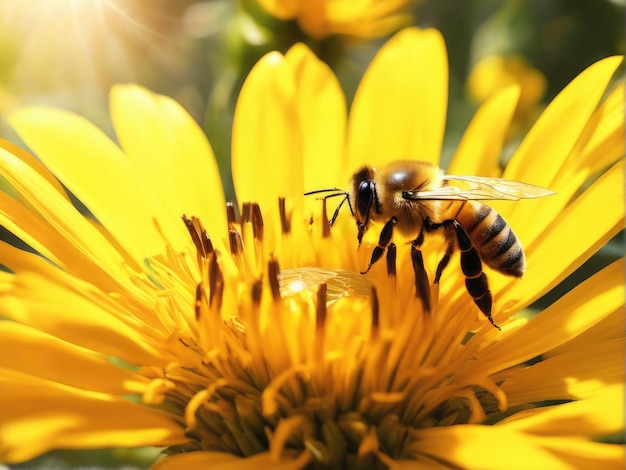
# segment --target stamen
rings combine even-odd
[[[227,218],[229,228],[231,228],[235,223],[236,222],[235,211],[234,205],[232,201],[228,201],[226,204]]]
[[[281,229],[283,234],[289,234],[291,230],[291,217],[287,215],[286,206],[286,202],[284,197],[280,197],[278,201],[279,203],[279,209],[281,225]]]
[[[372,337],[376,337],[378,335],[379,327],[379,314],[380,316],[379,307],[379,302],[376,289],[374,286],[372,286],[371,293],[372,320],[371,333]]]
[[[209,284],[209,306],[218,310],[221,309],[221,305],[224,286],[224,278],[217,262],[217,253],[213,252],[210,256],[209,261],[209,268],[208,272]]]
[[[269,450],[272,461],[279,464],[284,461],[282,458],[283,451],[294,437],[303,437],[312,434],[313,430],[312,422],[311,424],[304,415],[296,415],[288,418],[281,419],[278,423],[273,434],[269,436],[270,446]],[[295,459],[286,464],[295,468],[305,468],[307,464],[311,461],[313,455],[310,448],[305,448]]]
[[[396,261],[397,251],[395,243],[390,243],[387,249],[387,260],[386,258],[387,266],[387,273],[390,278],[395,281],[396,275]]]
[[[459,391],[456,395],[457,397],[466,399],[469,403],[470,415],[468,422],[468,424],[476,424],[484,422],[486,416],[482,406],[480,402],[477,398],[472,390],[464,389]]]
[[[479,386],[484,389],[495,397],[498,402],[498,407],[501,412],[507,411],[508,405],[508,399],[505,392],[500,387],[487,377],[482,377],[478,380],[474,380],[475,385]]]
[[[182,219],[187,229],[196,248],[198,255],[203,258],[207,258],[209,253],[213,252],[213,247],[207,232],[202,226],[201,222],[197,217],[193,216],[190,218],[183,214]]]
[[[377,454],[379,449],[378,438],[376,432],[376,427],[372,426],[368,434],[364,437],[359,446],[357,453],[358,457],[362,458],[370,454]]]
[[[259,280],[253,283],[251,291],[252,295],[252,300],[255,305],[260,305],[262,296],[263,286],[262,282],[263,281]]]
[[[189,400],[185,410],[186,432],[192,431],[196,426],[197,421],[196,412],[200,407],[208,401],[218,388],[226,385],[227,381],[224,379],[218,379],[207,388],[199,391]]]
[[[196,287],[195,301],[194,304],[195,318],[197,321],[201,317],[201,313],[205,297],[201,282],[200,284],[199,282]]]
[[[327,313],[327,284],[324,283],[319,286],[317,293],[316,312],[316,325],[315,348],[315,358],[320,361],[323,359],[325,324]]]
[[[268,263],[268,277],[270,288],[271,288],[272,296],[275,301],[281,299],[280,291],[280,287],[279,278],[280,268],[277,260],[271,259]]]
[[[243,242],[240,233],[234,229],[229,229],[229,244],[231,255],[236,258],[243,254]]]
[[[261,406],[263,415],[267,417],[275,415],[279,409],[279,401],[278,396],[283,385],[295,377],[302,376],[308,379],[308,375],[313,366],[310,364],[297,364],[285,370],[274,377],[270,383],[266,386],[261,395]]]
[[[251,219],[253,231],[253,235],[256,241],[262,242],[264,237],[264,224],[262,215],[260,207],[256,202],[251,205]]]
[[[243,230],[243,226],[251,220],[251,203],[249,202],[243,202],[242,205],[240,220],[240,224],[241,230]]]
[[[322,213],[322,238],[326,238],[330,236],[330,229],[334,220],[334,216],[333,218],[333,222],[330,222],[328,218],[327,209],[326,198],[323,198],[322,201],[323,206]]]
[[[143,394],[141,399],[143,403],[150,405],[158,405],[164,402],[165,396],[167,392],[176,388],[176,385],[172,381],[165,379],[159,378],[151,380]]]
[[[205,229],[203,230],[201,234],[201,240],[203,248],[205,253],[205,257],[206,257],[215,250],[214,249],[214,248],[211,241],[209,236]]]

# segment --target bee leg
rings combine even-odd
[[[431,311],[430,290],[430,285],[427,273],[425,269],[422,253],[418,246],[413,242],[411,252],[411,257],[415,278],[416,294],[422,301],[424,309],[429,312]]]
[[[447,266],[454,251],[456,243],[456,237],[452,226],[453,220],[445,221],[442,223],[435,223],[428,218],[426,218],[421,232],[416,242],[421,239],[423,242],[423,236],[424,230],[429,233],[443,228],[445,231],[445,236],[447,243],[446,250],[437,267],[434,282],[434,284],[438,284],[440,280],[443,271]]]
[[[396,274],[396,246],[393,242],[388,245],[387,250],[387,273],[389,277],[395,278]]]
[[[436,284],[438,284],[440,280],[443,271],[447,266],[454,251],[456,246],[456,236],[452,226],[447,224],[442,224],[445,230],[445,238],[447,242],[445,252],[438,265],[436,271],[434,282]]]
[[[411,243],[411,257],[415,278],[416,294],[422,301],[424,309],[429,312],[431,311],[430,286],[428,275],[425,269],[422,253],[420,248],[424,241],[426,227],[423,225],[417,238]]]
[[[365,274],[369,272],[374,263],[376,263],[382,256],[387,248],[391,243],[393,232],[393,228],[397,221],[396,217],[391,217],[386,223],[381,231],[379,238],[378,245],[374,249],[372,253],[370,261],[366,270],[360,273]],[[394,246],[394,254],[395,252],[395,244]]]
[[[493,326],[500,330],[500,326],[496,325],[491,315],[492,301],[492,297],[488,285],[487,277],[482,270],[482,264],[477,252],[471,242],[466,232],[455,219],[452,223],[456,233],[456,236],[460,251],[460,258],[462,271],[466,278],[466,287],[468,292],[476,304]]]

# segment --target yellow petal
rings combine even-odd
[[[309,48],[302,44],[297,44],[286,53],[286,60],[292,68],[296,84],[296,96],[298,115],[298,124],[302,138],[302,153],[304,173],[304,191],[342,186],[347,182],[339,180],[339,176],[350,170],[344,167],[346,160],[344,156],[345,131],[347,116],[345,98],[339,83],[329,67],[315,56]]]
[[[585,169],[584,177],[587,177],[601,171],[624,155],[624,91],[625,85],[621,84],[605,99],[597,110],[593,113],[573,151],[568,158],[566,170],[560,171],[554,185],[556,191],[561,191],[560,186],[566,184],[576,170]]]
[[[616,432],[624,428],[624,385],[621,383],[608,386],[586,399],[569,403],[517,413],[503,422],[499,427],[531,433],[543,436],[568,436],[593,437]]]
[[[273,470],[296,470],[304,468],[311,458],[311,453],[307,450],[297,455],[293,454],[288,456],[284,456],[278,461],[272,458],[269,452],[260,453],[246,458],[242,458],[229,453],[217,452],[208,452],[204,451],[184,453],[178,454],[162,459],[152,466],[152,470],[177,470],[182,468],[193,470],[198,469],[198,470],[210,468],[212,470],[250,469],[251,470],[270,468]]]
[[[121,145],[125,152],[171,216],[171,220],[176,220],[183,214],[199,216],[212,238],[217,241],[226,234],[226,214],[224,194],[218,169],[212,149],[200,127],[178,103],[168,97],[152,93],[141,87],[132,85],[117,85],[112,88],[110,97],[111,105],[111,118]]]
[[[39,253],[62,268],[106,290],[114,290],[127,279],[127,274],[122,268],[121,258],[105,244],[97,245],[93,237],[89,239],[82,239],[90,245],[89,251],[83,250],[79,243],[73,243],[71,238],[64,236],[62,231],[58,231],[45,219],[30,211],[16,200],[4,193],[0,193],[0,224]],[[88,223],[84,227],[87,233],[98,235]],[[75,216],[78,215],[69,204],[66,208]],[[76,232],[80,231],[80,224],[71,228]],[[16,268],[8,265],[9,259],[2,260],[9,268]],[[63,211],[59,211],[57,216],[61,221]],[[100,260],[107,264],[107,270],[103,269],[103,264]],[[68,223],[73,217],[64,220]],[[118,263],[113,262],[117,259]]]
[[[120,320],[124,315],[123,309],[92,286],[71,276],[56,268],[40,257],[14,249],[0,242],[0,259],[13,259],[13,264],[21,264],[19,273],[11,278],[11,282],[0,295],[0,309],[4,316],[37,328],[62,340],[123,359],[130,364],[161,364],[163,360],[153,348],[145,342],[152,336],[152,325],[140,324],[135,318],[132,326]]]
[[[591,343],[584,347],[562,354],[532,365],[504,382],[501,387],[506,394],[509,406],[515,406],[519,404],[538,402],[548,400],[575,399],[589,398],[599,392],[604,386],[612,384],[620,384],[624,382],[624,337],[620,339],[598,343]]]
[[[411,454],[421,460],[431,459],[440,464],[437,468],[469,468],[485,470],[493,469],[524,470],[531,468],[557,470],[570,470],[574,468],[620,468],[612,465],[618,465],[623,459],[623,452],[620,446],[611,446],[589,442],[579,439],[543,436],[539,438],[501,426],[458,425],[425,429],[414,433],[416,443],[411,450]],[[566,455],[557,455],[552,450],[553,446],[561,449],[568,446],[574,459],[568,459]],[[572,460],[576,461],[579,465],[572,465]]]
[[[624,226],[623,165],[619,162],[600,178],[558,216],[558,219],[549,224],[533,243],[526,243],[527,269],[523,279],[504,279],[500,275],[494,284],[495,290],[500,290],[499,283],[508,283],[507,297],[517,299],[525,306],[555,286],[570,274],[621,230]],[[514,225],[515,229],[520,228],[520,239],[525,240],[525,225]],[[525,224],[533,224],[531,215]],[[541,217],[539,205],[536,219]]]
[[[320,1],[303,1],[297,19],[302,30],[307,34],[313,37],[318,38],[334,34],[339,34],[362,38],[368,38],[379,37],[393,32],[410,23],[412,19],[408,11],[407,4],[411,2],[407,0],[388,0],[383,2],[368,0],[347,0],[331,1],[324,0]]]
[[[578,286],[529,322],[522,328],[502,338],[496,343],[490,346],[488,354],[483,354],[469,365],[456,377],[459,381],[471,374],[488,375],[531,359],[558,346],[582,333],[624,305],[623,269],[625,264],[620,260],[607,267]]]
[[[187,441],[182,427],[166,414],[125,400],[112,397],[108,399],[67,387],[54,387],[41,383],[20,383],[19,376],[2,370],[3,385],[0,389],[0,401],[3,405],[0,427],[0,462],[22,462],[52,449],[80,449],[118,447],[161,446],[181,444]]]
[[[60,181],[82,201],[95,216],[115,237],[119,244],[125,248],[138,260],[162,252],[167,242],[180,249],[188,243],[188,236],[182,224],[174,223],[165,216],[166,212],[146,183],[117,146],[100,130],[83,118],[65,111],[42,108],[30,108],[19,111],[10,117],[9,121],[18,134]]]
[[[16,227],[15,234],[33,243],[33,247],[45,247],[41,253],[50,254],[66,249],[68,243],[73,246],[62,258],[72,258],[72,252],[76,251],[82,260],[76,262],[95,265],[97,270],[100,270],[120,279],[124,279],[124,272],[121,268],[123,263],[123,258],[95,228],[86,218],[82,216],[68,200],[65,193],[61,193],[55,185],[48,183],[47,179],[14,155],[0,148],[0,172],[30,209],[7,197],[3,197],[5,204],[3,210],[7,227]],[[33,240],[38,235],[52,235],[50,239]],[[143,264],[143,259],[136,259],[137,263],[137,268]],[[35,229],[31,234],[24,233],[28,229]],[[82,266],[83,269],[94,269],[87,266]],[[26,213],[29,209],[36,213]]]
[[[65,192],[65,191],[59,182],[44,166],[41,162],[23,149],[3,139],[0,139],[0,148],[3,148],[11,154],[18,157],[22,161],[30,168],[31,168],[47,181],[56,191],[58,193],[63,196],[69,201],[69,198]]]
[[[542,358],[548,358],[571,351],[587,348],[591,344],[601,343],[601,342],[623,338],[626,324],[626,320],[622,308],[618,308],[611,314],[579,335],[564,343],[542,354]]]
[[[504,173],[505,178],[549,187],[572,149],[576,143],[616,69],[622,61],[621,57],[611,57],[595,63],[580,74],[551,102],[523,141],[508,165]]]
[[[295,84],[291,68],[282,55],[274,52],[263,57],[252,69],[243,86],[236,107],[233,125],[232,160],[232,173],[238,202],[258,202],[262,208],[276,208],[279,196],[285,197],[302,193],[302,167],[297,109],[295,103]]]
[[[278,18],[283,20],[294,19],[301,4],[301,0],[256,0],[265,11]]]
[[[9,321],[1,321],[0,326],[0,368],[12,369],[41,378],[59,382],[79,388],[94,391],[122,395],[127,394],[142,393],[148,381],[145,377],[115,366],[102,356],[29,327]]]
[[[615,163],[624,153],[623,86],[613,92],[592,115],[575,146],[566,159],[550,187],[557,194],[537,201],[522,201],[508,205],[507,220],[514,227],[525,243],[529,243],[543,234],[546,225],[552,224],[560,215],[589,177]],[[500,203],[493,206],[504,207],[506,203]],[[517,227],[522,227],[518,232]]]
[[[424,160],[435,163],[439,162],[446,117],[448,77],[446,49],[441,34],[437,31],[430,29],[407,28],[394,36],[380,50],[368,68],[359,86],[350,112],[348,131],[348,151],[349,167],[354,169],[366,163],[381,165],[393,160],[406,159]]]
[[[510,86],[488,99],[478,110],[464,134],[448,169],[446,173],[460,175],[475,175],[491,177],[500,176],[501,172],[498,162],[502,147],[508,132],[510,123],[516,108],[520,93],[520,88],[516,86]]]

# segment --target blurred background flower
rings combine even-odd
[[[538,111],[577,74],[600,58],[623,52],[622,1],[592,0],[565,2],[533,0],[472,0],[460,3],[450,0],[398,0],[384,3],[386,8],[372,6],[372,1],[230,0],[50,0],[43,2],[0,0],[0,110],[3,114],[20,105],[47,104],[78,112],[110,132],[111,127],[105,111],[107,93],[114,83],[134,82],[177,99],[201,123],[213,144],[229,197],[234,195],[229,175],[230,133],[235,100],[244,77],[258,58],[270,50],[285,52],[294,42],[304,41],[334,70],[350,102],[363,71],[386,37],[407,24],[436,27],[445,35],[450,59],[450,81],[449,120],[442,161],[448,161],[478,104],[491,92],[484,87],[499,87],[522,66],[524,88],[517,116],[521,130],[529,127]],[[493,76],[479,87],[467,85],[469,76]],[[4,122],[0,128],[0,136],[16,139]]]
[[[623,0],[577,0],[568,2],[536,0],[470,0],[463,2],[448,0],[399,0],[383,3],[393,6],[383,11],[370,8],[371,1],[235,0],[48,0],[44,1],[0,0],[0,114],[5,115],[22,106],[47,105],[64,108],[85,116],[114,138],[107,111],[107,97],[112,84],[132,82],[177,99],[200,124],[210,139],[217,158],[227,198],[235,198],[230,173],[231,133],[235,102],[246,75],[257,60],[269,50],[287,51],[295,42],[304,42],[333,69],[350,103],[367,64],[388,36],[409,23],[441,29],[447,43],[450,71],[447,127],[443,146],[442,165],[450,161],[469,122],[481,102],[497,90],[513,82],[521,85],[521,100],[515,116],[515,125],[501,159],[503,164],[542,109],[572,78],[598,59],[624,52]],[[539,304],[546,305],[623,253],[623,236],[619,236],[581,268]],[[58,454],[45,457],[74,465],[96,461],[106,466],[129,461],[128,451]],[[21,143],[5,121],[0,119],[0,137]],[[139,466],[143,455],[135,453]]]

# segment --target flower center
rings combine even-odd
[[[173,359],[163,371],[151,371],[153,394],[143,400],[154,403],[160,395],[163,399],[162,407],[177,417],[190,439],[187,445],[168,449],[169,453],[198,450],[221,451],[244,457],[268,451],[277,458],[300,458],[304,462],[347,467],[385,461],[385,456],[408,459],[410,447],[419,441],[414,432],[424,427],[483,422],[487,415],[505,408],[505,398],[498,387],[483,376],[460,382],[455,377],[480,346],[478,333],[465,342],[455,329],[439,329],[434,320],[435,311],[424,311],[413,282],[392,275],[381,277],[360,275],[356,269],[325,268],[323,255],[318,266],[294,267],[281,271],[277,257],[266,251],[266,229],[258,204],[244,204],[239,224],[235,223],[233,207],[229,207],[228,253],[219,252],[196,218],[183,218],[196,248],[200,280],[195,288],[195,327],[192,332],[174,331],[166,346]],[[283,202],[279,220],[284,243],[292,243],[304,252],[311,244],[310,240],[289,240],[291,222],[285,214]]]

